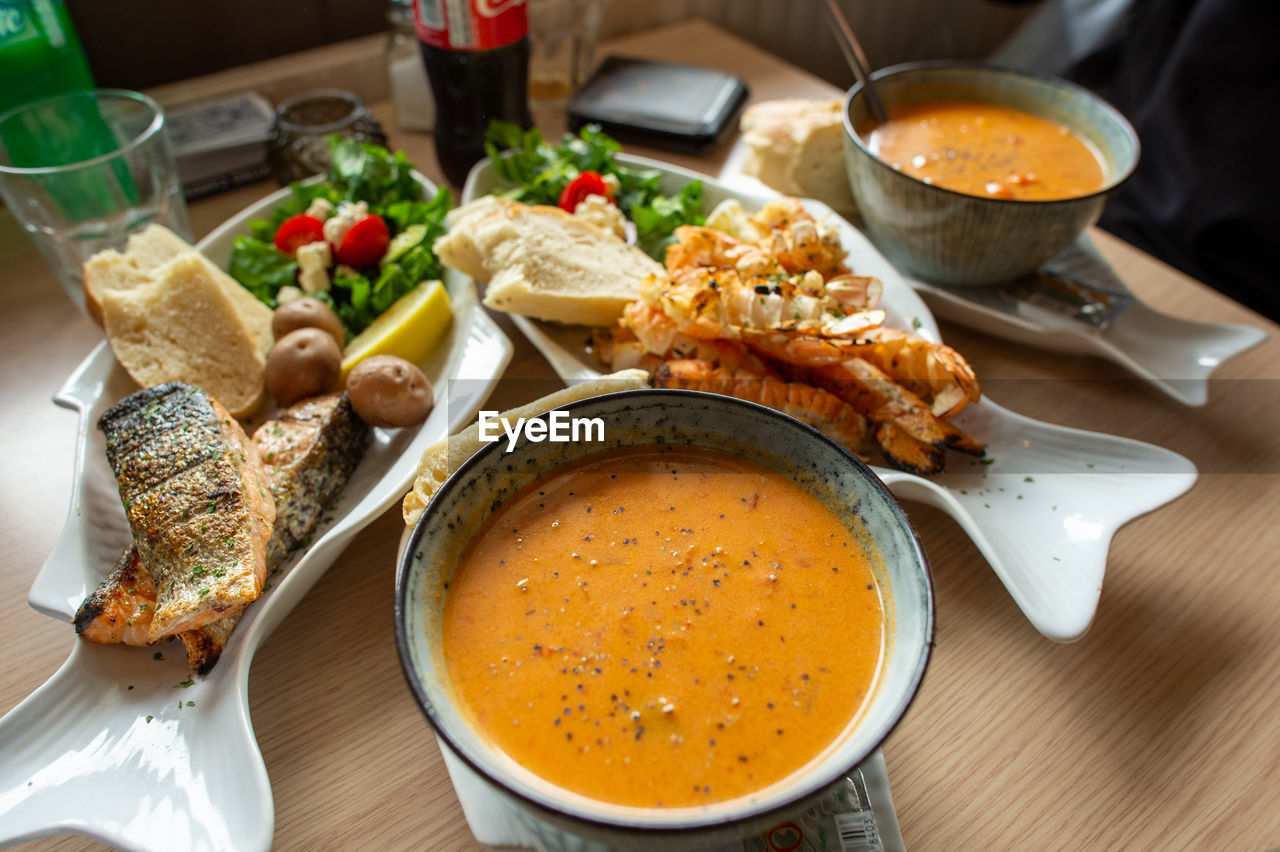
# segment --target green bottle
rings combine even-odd
[[[61,0],[0,0],[0,114],[20,104],[45,96],[78,89],[92,88],[94,84],[78,37],[72,25],[67,9]]]

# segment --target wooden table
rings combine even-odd
[[[1197,848],[1258,850],[1280,845],[1280,527],[1273,514],[1280,501],[1280,328],[1105,234],[1094,234],[1100,249],[1140,298],[1169,314],[1265,327],[1268,340],[1218,369],[1207,407],[1187,409],[1105,361],[1053,355],[944,323],[944,337],[973,363],[988,392],[1003,405],[1035,418],[1148,440],[1188,456],[1202,473],[1195,488],[1179,500],[1124,527],[1113,541],[1097,620],[1081,642],[1057,646],[1034,631],[959,526],[936,511],[908,505],[934,568],[938,616],[935,653],[920,695],[884,749],[904,839],[910,849]],[[278,848],[475,848],[426,723],[404,686],[394,646],[391,603],[401,518],[392,510],[365,530],[256,655],[250,682],[253,720],[274,788]],[[0,711],[7,711],[56,670],[76,640],[71,629],[27,608],[26,591],[63,525],[69,501],[75,416],[49,402],[67,375],[100,339],[100,331],[72,308],[34,248],[7,214],[0,216],[0,326],[4,489],[0,502],[0,622],[7,628],[0,663]],[[683,60],[731,70],[747,79],[754,99],[834,93],[830,86],[704,24],[694,22],[608,44],[615,52]],[[502,407],[527,400],[555,384],[542,357],[507,323],[517,354],[491,402]],[[264,183],[195,203],[190,211],[197,236],[268,191]],[[392,141],[438,181],[430,136],[393,132]],[[729,145],[704,158],[660,156],[715,175]],[[92,847],[81,837],[62,837],[32,845],[60,849]]]

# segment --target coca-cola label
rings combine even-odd
[[[421,41],[432,46],[453,50],[477,51],[494,49],[516,41],[525,36],[528,31],[526,0],[414,0],[416,33]]]

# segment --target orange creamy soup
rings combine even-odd
[[[889,109],[889,121],[869,131],[868,146],[877,157],[898,169],[923,180],[967,194],[1013,199],[1046,200],[1076,197],[1100,190],[1105,176],[1094,152],[1066,127],[1019,109],[975,101],[935,101],[900,106]]]
[[[447,587],[443,613],[444,656],[454,691],[479,731],[518,763],[558,786],[600,800],[631,806],[671,807],[706,804],[749,794],[794,773],[831,746],[857,717],[873,689],[881,666],[885,612],[869,557],[847,526],[825,504],[782,474],[727,453],[653,448],[601,455],[539,481],[507,501],[476,537]]]

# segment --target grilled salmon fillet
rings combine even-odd
[[[275,527],[267,545],[267,569],[273,570],[312,533],[325,511],[349,479],[372,439],[372,429],[356,415],[345,392],[302,400],[280,414],[279,419],[265,422],[252,435],[265,463],[277,509]],[[205,674],[215,664],[239,618],[238,613],[179,635],[185,646],[191,668]]]
[[[281,412],[277,420],[264,422],[254,433],[253,441],[266,465],[277,512],[275,527],[267,546],[267,564],[275,566],[312,533],[327,506],[333,501],[352,474],[372,439],[372,428],[355,414],[346,391],[303,400]]]
[[[136,547],[131,545],[123,554],[105,580],[81,604],[74,619],[75,631],[90,641],[101,643],[120,643],[145,646],[156,602],[156,590],[151,575],[142,564]]]
[[[355,415],[345,392],[305,400],[284,411],[278,420],[265,422],[255,433],[253,441],[263,461],[276,509],[276,521],[266,546],[265,571],[271,571],[312,532],[326,509],[352,474],[372,438],[372,429]],[[74,622],[78,633],[90,641],[147,644],[146,631],[137,631],[138,615],[150,620],[150,608],[155,604],[155,591],[146,568],[136,557],[136,548],[129,548],[118,566],[82,604]],[[205,674],[217,660],[240,616],[235,613],[178,634],[185,646],[191,668]],[[120,570],[132,551],[131,574]],[[147,583],[132,581],[140,574]],[[151,597],[148,602],[145,590],[149,585]]]
[[[98,425],[106,438],[107,459],[115,474],[139,557],[156,586],[156,603],[146,638],[153,643],[186,630],[194,630],[243,608],[261,594],[265,576],[266,545],[275,521],[275,506],[258,449],[225,409],[200,388],[185,383],[166,383],[136,392],[103,413]]]

